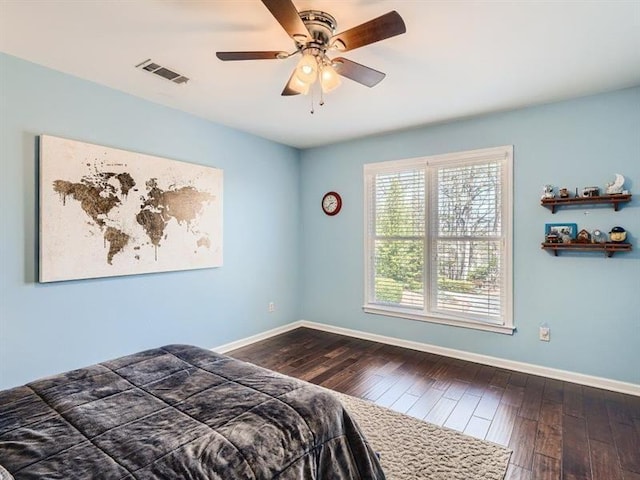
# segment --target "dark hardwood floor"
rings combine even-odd
[[[513,451],[506,479],[536,479],[640,480],[640,398],[599,389],[474,363],[309,329],[301,328],[230,352],[231,356],[344,393],[359,397],[424,420],[507,446]]]

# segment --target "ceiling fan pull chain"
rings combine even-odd
[[[319,104],[320,106],[324,106],[324,99],[323,94],[324,94],[323,90],[320,85],[320,89],[319,87],[320,96],[320,100]],[[318,82],[319,86],[320,84],[320,82]]]
[[[312,114],[313,115],[315,113],[314,108],[314,96],[313,89],[311,89],[310,99],[311,103],[311,107],[310,114]]]

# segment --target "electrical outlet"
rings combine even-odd
[[[275,310],[275,303],[273,302],[269,302],[268,307],[268,311],[269,313],[273,313]]]
[[[550,328],[547,326],[541,326],[539,329],[539,340],[549,342],[550,340]]]

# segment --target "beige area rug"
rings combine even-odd
[[[360,399],[331,391],[339,398],[351,415],[355,418],[373,449],[380,454],[380,460],[388,480],[503,480],[507,469],[511,451],[501,446],[472,437],[413,418]]]

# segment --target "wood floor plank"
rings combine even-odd
[[[426,421],[437,425],[442,426],[458,403],[454,400],[442,397],[438,401],[431,411],[427,415],[424,419]]]
[[[375,402],[388,390],[395,384],[400,381],[400,377],[389,375],[385,375],[382,380],[374,385],[365,392],[362,398]]]
[[[406,392],[413,382],[413,377],[402,377],[396,382],[385,392],[376,400],[376,403],[382,406],[388,407],[395,403],[402,395]]]
[[[491,421],[481,417],[472,416],[463,432],[464,434],[475,437],[481,439],[485,439],[487,433],[491,423]]]
[[[444,426],[458,431],[464,431],[471,417],[479,402],[481,397],[465,393],[460,399],[444,424]]]
[[[451,359],[441,359],[435,366],[430,373],[431,377],[435,380],[433,386],[433,388],[440,390],[446,391],[455,379],[451,375]]]
[[[591,457],[592,471],[592,480],[623,480],[623,476],[615,447],[611,444],[600,442],[596,440],[590,440],[589,444]]]
[[[609,415],[602,390],[588,387],[583,387],[584,397],[584,404],[583,402],[585,416],[587,420],[587,432],[590,439],[596,440],[610,444],[613,444],[613,437],[611,432]]]
[[[485,391],[474,413],[475,416],[489,420],[493,419],[501,400],[504,391],[501,387],[489,386]]]
[[[476,395],[482,396],[489,387],[490,389],[490,384],[491,380],[495,374],[496,368],[491,366],[481,365],[478,369],[474,378],[469,381],[470,385],[466,392]]]
[[[633,414],[623,394],[616,392],[606,392],[604,394],[606,407],[608,411],[610,419],[612,423],[621,423],[629,425],[633,425]]]
[[[640,420],[640,396],[629,395],[625,395],[625,398],[632,415],[635,420]]]
[[[341,357],[332,357],[328,359],[319,366],[318,369],[312,369],[299,377],[312,383],[319,384],[329,379],[338,373],[343,371],[355,363],[359,359],[353,355],[345,358]]]
[[[547,457],[557,459],[559,462],[562,458],[562,425],[558,424],[554,425],[546,424],[539,422],[537,428],[537,432],[534,451]]]
[[[411,407],[418,401],[419,397],[408,393],[404,393],[403,395],[390,406],[391,409],[398,412],[406,414]]]
[[[611,425],[614,439],[617,450],[619,456],[622,469],[628,471],[640,474],[640,438],[634,426],[621,423],[613,422]]]
[[[524,373],[520,372],[512,372],[509,379],[508,383],[515,386],[525,387],[527,383],[528,379],[528,375]]]
[[[457,401],[461,399],[469,386],[469,383],[457,380],[453,380],[443,395],[446,398],[452,399]]]
[[[582,418],[584,416],[583,409],[583,399],[582,386],[573,383],[565,382],[564,387],[563,414]]]
[[[524,418],[527,418],[531,420],[538,420],[540,415],[541,406],[544,387],[544,379],[541,377],[530,377],[525,387],[523,401],[518,415]]]
[[[419,397],[423,395],[427,390],[433,386],[435,380],[425,375],[425,373],[419,372],[421,373],[407,391],[408,394],[414,395]]]
[[[562,416],[563,412],[561,403],[557,403],[544,400],[541,406],[541,412],[539,422],[549,425],[562,425]]]
[[[559,403],[563,403],[564,393],[564,385],[562,381],[554,379],[546,378],[543,396],[544,401]]]
[[[509,464],[508,469],[505,476],[505,480],[537,480],[532,477],[532,473],[530,470],[517,466],[513,464]]]
[[[509,445],[517,414],[518,407],[506,404],[500,404],[497,409],[488,432],[485,439],[505,446]]]
[[[421,396],[411,408],[407,412],[408,415],[413,416],[420,419],[424,419],[427,415],[433,408],[443,395],[443,391],[431,388]]]
[[[307,328],[299,328],[232,351],[229,355],[299,378],[308,379],[337,391],[362,398],[371,397],[376,401],[418,418],[463,429],[464,433],[514,448],[506,478],[534,480],[599,480],[640,480],[640,397],[636,397],[465,361]]]
[[[497,369],[494,375],[490,382],[491,385],[503,388],[506,388],[509,380],[510,374],[509,372],[501,369]]]
[[[585,419],[574,416],[565,414],[563,417],[563,446],[562,459],[563,479],[580,480],[591,480],[590,453],[588,447]]]
[[[536,430],[537,422],[532,420],[520,417],[516,417],[515,423],[509,444],[513,451],[511,462],[512,463],[525,469],[530,470],[532,465],[536,435]]]
[[[533,460],[532,479],[539,480],[561,480],[562,478],[561,462],[559,459],[547,457],[538,453],[536,453]]]
[[[355,382],[347,382],[346,380],[335,387],[337,391],[364,399],[364,393],[377,383],[383,381],[385,377],[366,371]]]
[[[524,396],[525,387],[512,384],[508,384],[505,389],[503,395],[501,399],[501,403],[505,403],[519,408],[521,407],[523,402]]]

